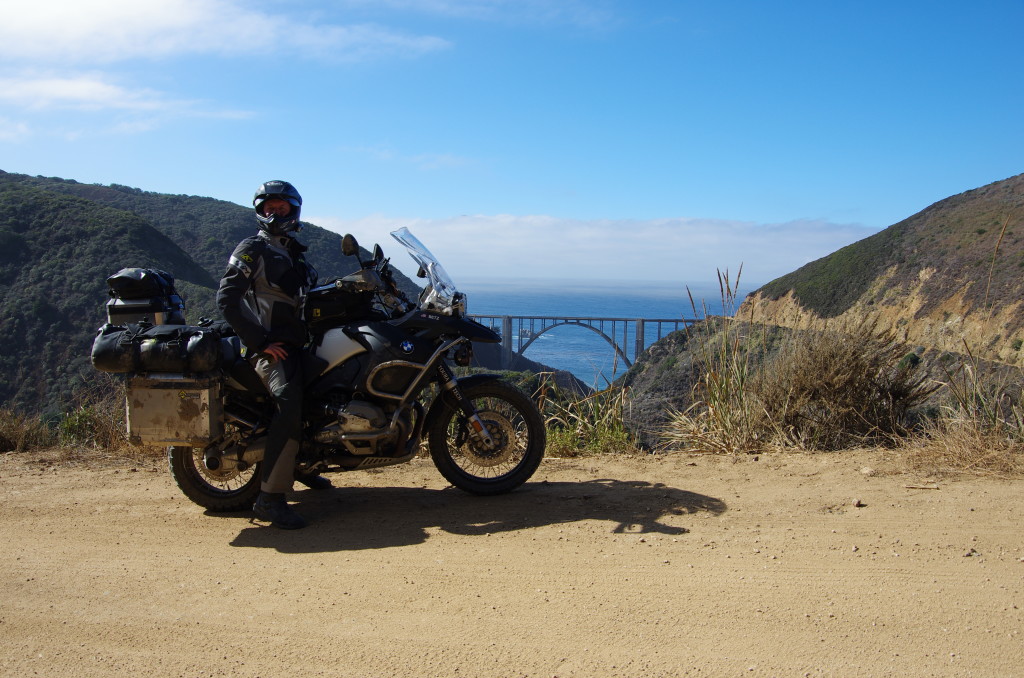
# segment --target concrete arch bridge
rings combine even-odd
[[[578,326],[598,334],[612,347],[618,357],[628,369],[651,344],[664,336],[692,324],[696,320],[683,318],[664,319],[555,316],[530,316],[480,315],[470,314],[471,318],[499,332],[502,336],[501,351],[503,369],[513,365],[513,356],[521,356],[541,336],[556,328],[566,326]]]

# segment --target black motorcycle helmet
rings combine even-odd
[[[272,235],[280,236],[299,231],[301,227],[299,219],[301,210],[302,197],[290,182],[278,180],[264,182],[257,190],[253,199],[253,204],[260,229]],[[293,207],[287,216],[270,215],[263,215],[263,204],[270,198],[278,198],[286,201]]]

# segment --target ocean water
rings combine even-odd
[[[584,281],[495,281],[470,280],[458,282],[459,289],[467,295],[469,315],[548,316],[667,319],[691,319],[704,314],[717,315],[723,312],[718,286],[689,286],[695,303],[691,304],[686,285],[650,282],[609,283]],[[560,326],[541,334],[524,352],[525,357],[558,369],[569,371],[586,384],[601,387],[624,373],[628,368],[602,336],[592,330],[577,326]],[[648,325],[645,331],[645,347],[658,339],[656,328]],[[625,335],[627,356],[632,360],[635,340],[631,331]],[[623,345],[623,326],[619,325],[616,340]],[[673,330],[667,326],[662,331],[663,336]]]

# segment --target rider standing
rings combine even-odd
[[[316,270],[304,260],[306,248],[293,237],[300,229],[301,196],[291,183],[274,179],[259,186],[253,200],[260,233],[245,239],[235,248],[219,286],[217,302],[222,314],[244,344],[244,352],[274,400],[275,413],[268,428],[262,468],[261,491],[253,507],[256,516],[280,528],[293,529],[304,527],[307,522],[285,502],[285,493],[292,489],[296,457],[301,440],[303,383],[302,348],[306,341],[306,328],[302,318],[302,306],[306,293],[316,282]],[[319,476],[299,477],[299,481],[315,489],[330,487],[330,482]]]

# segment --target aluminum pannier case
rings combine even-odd
[[[129,439],[138,444],[156,446],[177,445],[203,447],[223,435],[221,375],[194,376],[168,373],[151,373],[133,377],[128,382],[126,404]]]

